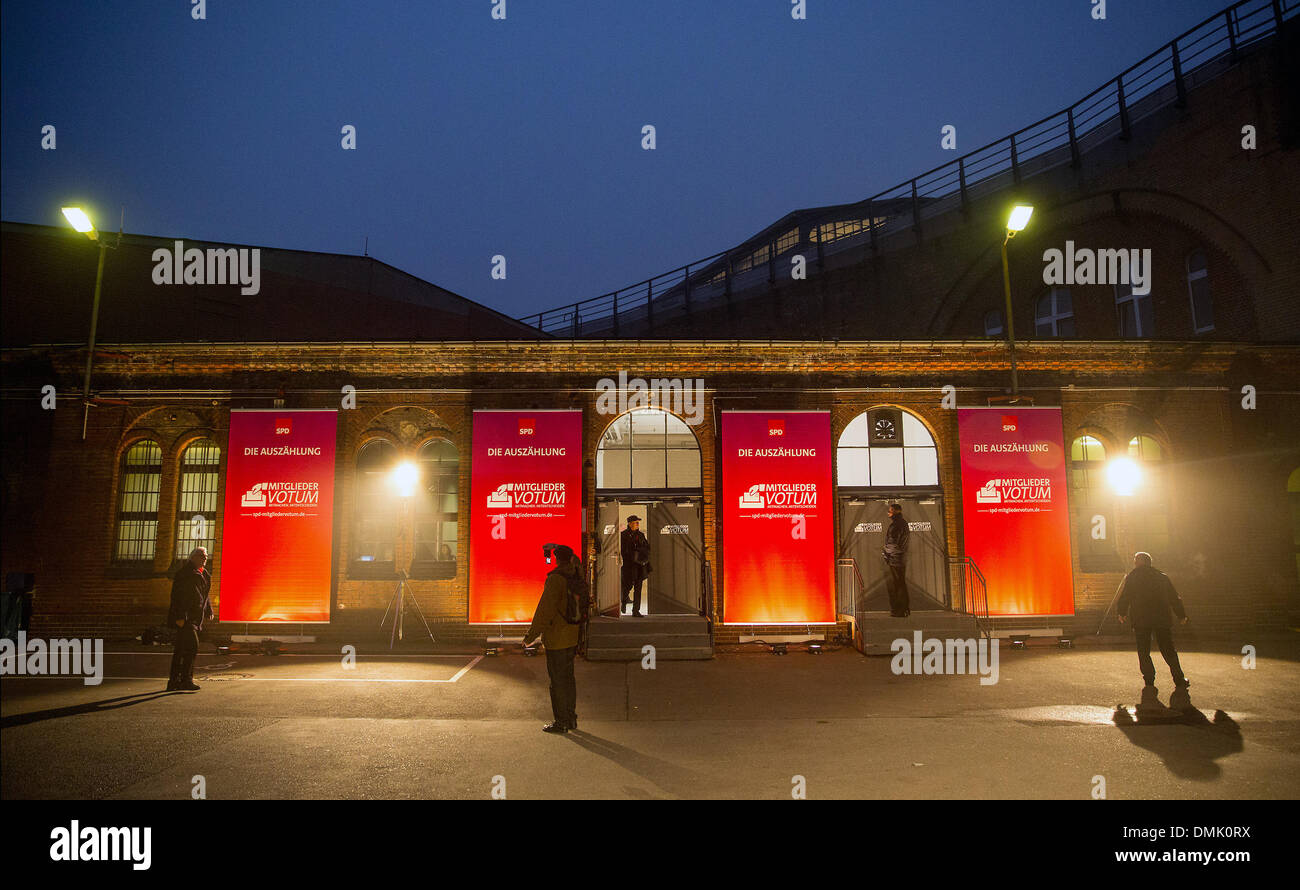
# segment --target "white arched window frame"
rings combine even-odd
[[[1048,337],[1072,337],[1076,334],[1071,295],[1069,288],[1054,287],[1038,299],[1035,313],[1036,335]]]
[[[1193,331],[1198,334],[1214,331],[1213,303],[1208,278],[1208,266],[1204,252],[1198,249],[1189,254],[1186,262]]]
[[[853,418],[841,434],[837,446],[837,485],[844,487],[898,488],[903,487],[933,487],[939,485],[937,448],[930,432],[918,418],[903,409],[872,409]],[[887,422],[891,411],[896,411],[901,417],[901,428],[894,437],[896,444],[881,443],[881,434],[889,431],[881,428],[873,438],[871,424]]]
[[[613,420],[603,434],[598,446],[596,460],[597,488],[609,490],[695,489],[701,487],[701,461],[698,442],[687,424],[676,415],[658,408],[636,408]]]

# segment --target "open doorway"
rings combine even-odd
[[[621,604],[622,586],[620,540],[630,515],[641,517],[641,529],[650,544],[650,573],[642,585],[641,616],[699,614],[702,587],[703,539],[700,520],[702,503],[700,497],[667,497],[651,498],[629,495],[598,500],[597,518],[600,547],[597,569],[597,604],[601,614],[611,616],[631,616],[632,604]]]
[[[898,503],[909,526],[906,575],[910,598],[910,609],[914,612],[951,609],[949,593],[942,497],[936,494],[920,495],[882,495],[873,492],[869,495],[840,494],[841,526],[840,557],[853,557],[863,580],[864,589],[856,609],[863,611],[889,611],[887,569],[882,554],[886,531],[889,525],[888,504]]]

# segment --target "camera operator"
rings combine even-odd
[[[574,664],[580,640],[587,595],[587,585],[583,576],[581,560],[572,548],[564,545],[553,546],[556,566],[546,577],[543,591],[530,626],[524,638],[524,645],[528,646],[540,636],[544,644],[550,687],[550,694],[554,720],[542,728],[547,733],[563,733],[577,728]]]

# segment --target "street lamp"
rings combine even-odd
[[[88,419],[90,385],[94,351],[95,347],[102,281],[106,250],[110,246],[98,237],[98,233],[86,212],[78,206],[62,207],[62,213],[75,230],[86,235],[91,241],[98,241],[99,253],[92,309],[92,314],[83,387],[83,423],[82,440],[86,439]]]
[[[1006,227],[1006,234],[1001,247],[1001,255],[1004,286],[1006,326],[1009,348],[1012,388],[1012,402],[1018,401],[1018,383],[1015,353],[1015,342],[1007,247],[1008,241],[1025,228],[1033,212],[1033,205],[1017,204],[1012,209]]]

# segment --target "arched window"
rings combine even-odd
[[[1107,485],[1105,474],[1106,450],[1102,442],[1094,436],[1085,434],[1077,437],[1071,442],[1068,472],[1070,503],[1080,570],[1084,572],[1112,572],[1122,569],[1115,537],[1114,497]]]
[[[1114,285],[1115,291],[1119,336],[1127,338],[1149,338],[1154,335],[1153,304],[1150,293],[1143,295],[1134,294],[1131,284],[1117,284]]]
[[[1136,549],[1151,552],[1158,563],[1162,559],[1168,561],[1170,540],[1168,497],[1164,450],[1157,440],[1145,433],[1130,438],[1127,455],[1138,463],[1141,471],[1140,483],[1133,496],[1130,512],[1135,538]]]
[[[218,503],[220,448],[214,441],[204,438],[190,443],[182,454],[180,470],[179,493],[177,505],[175,560],[185,560],[196,547],[202,546],[208,550],[210,558],[214,557]]]
[[[1035,317],[1037,335],[1047,337],[1075,337],[1075,325],[1072,309],[1071,293],[1068,288],[1054,287],[1040,297],[1037,303]]]
[[[675,415],[657,408],[638,408],[628,412],[613,421],[602,436],[597,450],[596,471],[598,488],[613,490],[694,489],[701,487],[701,463],[697,440],[685,422]]]
[[[1214,330],[1213,304],[1208,277],[1208,267],[1204,252],[1198,249],[1192,252],[1186,259],[1187,277],[1191,307],[1193,332],[1200,334]]]
[[[387,441],[376,439],[366,443],[358,454],[356,466],[356,532],[353,543],[353,561],[355,569],[387,573],[395,570],[395,549],[399,498],[391,484],[391,474],[397,462],[397,449]]]
[[[447,579],[455,576],[458,556],[459,474],[459,454],[453,443],[441,438],[426,442],[419,450],[417,464],[420,476],[420,487],[415,502],[415,512],[413,573],[419,577]]]
[[[148,563],[154,560],[158,527],[159,494],[161,485],[162,449],[156,441],[142,440],[130,446],[122,456],[114,561],[121,563]]]
[[[837,481],[839,486],[856,487],[894,487],[935,486],[939,485],[937,449],[928,429],[913,415],[899,408],[881,407],[859,414],[846,427],[839,439],[837,450]]]

